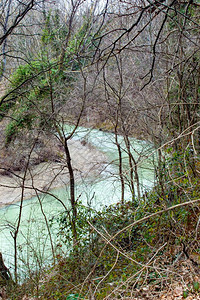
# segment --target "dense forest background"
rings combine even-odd
[[[1,295],[5,299],[199,299],[200,285],[200,246],[199,242],[200,218],[200,117],[199,102],[200,86],[199,19],[200,5],[197,0],[181,1],[118,0],[94,1],[1,0],[0,5],[0,60],[0,141],[0,187],[5,188],[2,197],[6,197],[6,188],[17,188],[20,192],[18,199],[19,208],[17,221],[10,228],[13,244],[13,266],[4,265],[3,249],[0,261]],[[108,167],[104,154],[89,144],[86,134],[75,146],[75,158],[70,145],[80,127],[112,133],[117,153],[115,164],[117,169],[116,179],[120,184],[120,191],[117,203],[99,210],[82,204],[75,190],[81,179],[85,182],[91,174],[97,178]],[[28,194],[37,197],[46,226],[51,247],[52,262],[46,266],[35,254],[37,268],[33,270],[27,265],[25,280],[20,279],[19,262],[21,249],[18,244],[24,206]],[[41,195],[54,196],[54,202],[62,205],[62,211],[54,220],[44,213]],[[154,169],[154,180],[152,189],[147,189],[140,178],[140,166],[149,158]],[[65,198],[52,195],[52,188],[62,185],[67,189]],[[56,222],[61,243],[54,244],[51,231]],[[41,164],[49,165],[45,172],[45,185],[40,185]],[[142,149],[133,148],[131,140],[146,141]],[[84,147],[91,151],[83,162],[78,160]],[[68,247],[68,252],[58,251],[64,245]],[[28,249],[29,256],[34,256],[35,250]],[[127,186],[132,196],[127,197],[126,190]],[[128,165],[124,165],[124,153]],[[59,167],[58,172],[51,171]]]

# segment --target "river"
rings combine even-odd
[[[20,273],[22,278],[29,272],[42,267],[52,262],[52,253],[50,245],[49,237],[45,221],[44,213],[48,221],[63,211],[63,205],[53,197],[45,194],[39,194],[38,196],[28,199],[23,202],[22,217],[18,239],[18,252]],[[101,167],[98,174],[90,176],[90,172],[83,178],[79,177],[76,186],[76,196],[83,205],[91,205],[94,209],[99,210],[103,207],[120,201],[121,188],[118,173],[118,154],[115,142],[114,134],[92,129],[93,130],[79,127],[72,139],[83,142],[96,148],[106,156],[106,160]],[[0,209],[0,251],[2,252],[6,265],[11,268],[11,273],[14,265],[14,250],[13,233],[16,227],[18,220],[20,203],[18,202]],[[131,138],[131,150],[134,157],[138,163],[138,169],[141,186],[141,193],[149,189],[154,185],[154,170],[152,162],[152,157],[150,154],[153,150],[151,143],[145,141],[141,141]],[[51,192],[64,202],[67,207],[69,199],[68,184],[60,188],[54,188]],[[58,237],[56,233],[58,229],[56,224],[50,228],[54,247],[59,243]],[[125,172],[129,170],[128,160],[126,151],[122,151],[123,155],[123,165]],[[127,185],[125,191],[125,200],[129,201],[132,197],[131,192]],[[122,136],[119,136],[119,140],[122,150],[126,148]],[[70,128],[66,126],[65,130],[70,132]],[[77,151],[77,155],[82,154]]]

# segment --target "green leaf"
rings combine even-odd
[[[187,298],[188,296],[188,292],[189,294],[188,290],[184,291],[183,292],[183,298]]]
[[[193,282],[193,285],[194,291],[199,291],[200,286],[199,283],[200,282]]]
[[[81,299],[80,295],[78,294],[71,294],[67,296],[66,300],[72,300]]]

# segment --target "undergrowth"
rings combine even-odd
[[[200,208],[198,204],[193,204],[159,214],[135,225],[130,226],[139,219],[163,210],[169,206],[169,194],[176,196],[170,204],[171,206],[188,201],[188,195],[179,192],[179,195],[172,185],[165,198],[161,201],[159,193],[156,188],[144,196],[140,203],[128,202],[124,205],[118,204],[105,208],[99,213],[79,205],[77,225],[80,235],[76,250],[69,252],[67,256],[61,254],[63,245],[70,244],[69,219],[65,212],[51,222],[58,222],[60,230],[59,235],[62,241],[56,246],[60,249],[60,253],[57,257],[57,264],[43,271],[40,275],[18,287],[24,293],[33,295],[39,299],[82,299],[133,299],[137,296],[142,298],[146,287],[151,291],[152,299],[157,299],[161,292],[175,281],[185,278],[182,274],[187,271],[182,271],[184,261],[190,264],[190,279],[183,291],[183,295],[198,295],[199,291],[197,282],[196,289],[191,287],[194,283],[198,281],[197,277],[200,260],[199,225]],[[195,178],[194,183],[194,196],[191,200],[200,196],[196,188],[199,179]],[[22,299],[15,294],[11,299]]]

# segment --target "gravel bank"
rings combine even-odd
[[[25,181],[24,195],[24,199],[27,199],[31,197],[36,195],[36,191],[46,191],[54,188],[61,187],[69,183],[69,178],[68,171],[66,165],[65,159],[63,158],[58,162],[44,162],[37,165],[31,167],[28,171]],[[106,156],[95,148],[89,144],[82,145],[80,141],[69,141],[69,145],[72,161],[72,165],[74,169],[75,179],[79,181],[82,178],[98,176],[103,169],[106,162]],[[21,200],[22,195],[22,187],[24,172],[16,172],[12,176],[0,175],[0,207],[14,203]]]

